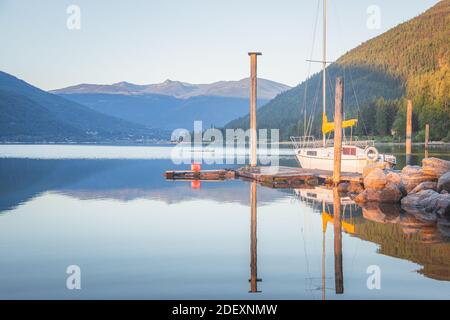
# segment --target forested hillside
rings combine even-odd
[[[425,124],[430,122],[431,136],[432,140],[450,139],[450,24],[450,0],[444,0],[417,17],[398,26],[379,36],[364,43],[347,53],[326,69],[329,80],[327,97],[329,102],[327,107],[328,117],[332,119],[334,82],[335,76],[343,76],[345,84],[345,105],[347,118],[357,115],[360,120],[356,129],[358,134],[378,136],[401,139],[404,132],[406,98],[412,99],[414,104],[414,119],[415,139],[420,141],[423,137]],[[322,89],[321,82],[322,76],[319,72],[298,86],[276,97],[258,111],[258,127],[263,128],[278,128],[283,139],[303,133],[304,105],[308,114],[316,114],[313,135],[320,135],[320,129],[322,97],[320,93]],[[226,128],[248,127],[248,116],[230,122]]]

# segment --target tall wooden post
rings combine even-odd
[[[257,124],[256,120],[257,98],[257,56],[262,54],[258,52],[249,52],[251,69],[250,72],[250,87],[251,91],[250,94],[250,148],[251,152],[250,157],[250,166],[255,167],[257,164]]]
[[[335,277],[335,290],[336,294],[340,294],[344,293],[343,276],[343,270],[342,247],[342,237],[341,214],[341,202],[339,194],[337,187],[333,187],[333,211],[334,219],[333,217],[334,227],[334,255]]]
[[[429,124],[426,124],[425,129],[425,158],[428,158],[428,154],[429,140]]]
[[[409,165],[411,164],[412,142],[412,112],[413,108],[412,101],[408,99],[407,104],[407,113],[406,134],[406,164]]]
[[[333,181],[334,185],[338,185],[340,181],[341,171],[342,143],[342,126],[343,104],[343,79],[340,77],[336,77],[335,102],[334,127],[334,160]]]
[[[250,285],[250,293],[258,293],[257,282],[261,281],[257,277],[257,186],[256,181],[252,181],[250,187],[250,192],[251,214],[251,225],[250,229],[251,237],[251,246],[250,251],[251,257],[250,270],[251,268]]]

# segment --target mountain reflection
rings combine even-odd
[[[0,213],[13,209],[18,205],[26,202],[42,193],[52,191],[82,200],[97,199],[112,199],[120,201],[129,201],[142,198],[163,201],[167,203],[176,203],[199,198],[222,202],[248,203],[246,185],[237,181],[228,181],[224,183],[203,183],[200,189],[192,189],[189,183],[185,182],[166,181],[162,174],[166,170],[171,170],[175,168],[186,169],[186,165],[177,167],[169,160],[67,160],[11,159],[0,159],[0,192],[2,196],[0,200]],[[287,193],[275,192],[268,189],[259,189],[260,204],[267,203],[287,195]]]
[[[130,201],[136,199],[147,199],[163,201],[169,204],[198,199],[214,201],[220,203],[236,203],[248,205],[250,199],[250,243],[250,292],[263,291],[258,284],[256,235],[257,231],[257,206],[272,203],[282,198],[290,197],[292,190],[275,190],[243,182],[238,180],[215,183],[202,183],[200,190],[192,188],[189,182],[166,181],[162,173],[166,170],[177,168],[170,160],[49,160],[23,159],[0,159],[0,213],[5,213],[45,192],[57,192],[80,200],[95,199],[113,199],[119,201]],[[416,271],[428,278],[450,281],[450,221],[430,222],[418,215],[405,214],[398,205],[370,204],[360,207],[347,197],[340,194],[338,203],[332,189],[318,187],[314,189],[302,189],[294,190],[298,199],[313,209],[306,213],[316,215],[322,219],[324,235],[327,231],[327,226],[334,226],[330,230],[333,234],[335,254],[335,293],[344,293],[346,268],[342,260],[342,253],[346,249],[339,237],[340,232],[378,245],[377,253],[414,262],[422,266]],[[327,278],[323,270],[323,282]],[[335,215],[336,207],[339,213]]]

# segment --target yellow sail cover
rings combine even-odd
[[[334,131],[334,122],[328,122],[327,117],[325,113],[323,113],[322,128],[323,135],[324,134]],[[350,119],[342,122],[342,128],[346,128],[351,127],[356,125],[358,120],[356,119]]]

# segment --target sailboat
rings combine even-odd
[[[327,35],[326,12],[326,5],[327,1],[323,0],[323,54],[322,67],[322,88],[323,100],[322,123],[322,140],[317,140],[313,137],[307,134],[307,130],[305,130],[305,135],[301,137],[291,137],[296,157],[302,168],[329,170],[333,170],[334,160],[334,152],[333,141],[327,138],[327,134],[334,132],[334,123],[328,121],[326,110],[326,81],[327,51],[326,43]],[[344,139],[342,145],[341,170],[344,172],[353,172],[362,173],[363,169],[370,163],[377,163],[388,168],[395,166],[396,162],[396,156],[385,154],[380,154],[374,144],[374,140],[359,140],[351,135],[350,140]],[[351,128],[357,124],[357,119],[343,120],[342,129]],[[307,126],[305,116],[305,129]]]

